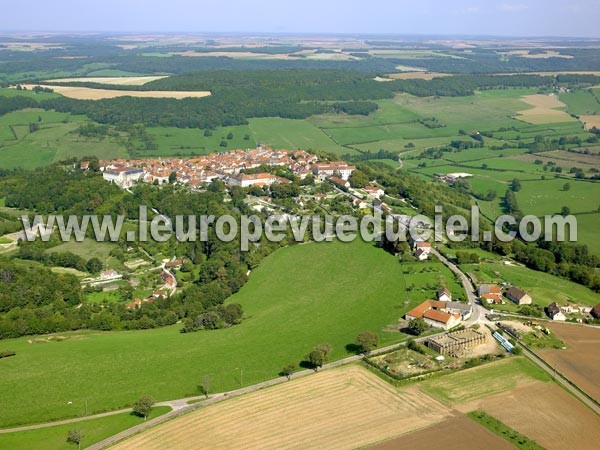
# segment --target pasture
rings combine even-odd
[[[581,285],[549,274],[532,270],[520,265],[506,265],[495,263],[483,263],[479,265],[462,265],[464,272],[472,272],[481,283],[507,281],[527,292],[532,297],[533,303],[545,306],[554,301],[561,305],[568,303],[593,306],[600,303],[600,295]],[[495,306],[495,308],[517,309],[516,305],[510,303],[505,306]],[[499,272],[499,277],[494,273]]]
[[[161,401],[198,394],[197,386],[204,376],[211,376],[211,391],[218,392],[274,378],[285,364],[299,363],[315,345],[326,342],[333,346],[332,360],[348,355],[346,347],[362,331],[378,332],[383,346],[407,338],[396,331],[384,331],[397,327],[398,319],[420,300],[405,301],[406,288],[400,265],[395,257],[369,244],[357,241],[349,244],[331,243],[298,245],[280,250],[266,259],[252,272],[248,283],[229,301],[241,303],[246,317],[241,324],[227,329],[180,334],[181,325],[145,331],[87,332],[67,333],[68,340],[30,344],[26,338],[3,341],[3,346],[17,352],[17,357],[2,360],[3,413],[0,419],[0,427],[78,416],[87,400],[90,413],[98,412],[130,405],[140,396],[148,394]],[[97,388],[99,380],[112,387],[107,390]],[[414,292],[422,287],[415,285]]]
[[[107,137],[103,139],[82,137],[75,131],[88,119],[86,117],[64,113],[34,109],[29,109],[13,112],[0,116],[0,168],[18,168],[31,169],[75,157],[95,156],[109,159],[128,156],[124,146],[116,137]],[[38,129],[34,131],[29,124],[36,124]]]
[[[419,384],[421,390],[448,405],[463,405],[481,398],[511,390],[520,385],[530,383],[535,380],[546,381],[550,379],[548,375],[527,359],[523,357],[508,357],[503,360],[464,370],[440,377],[425,381]]]
[[[138,449],[181,448],[193,446],[197,448],[234,448],[259,447],[263,449],[292,448],[296,449],[313,448],[346,449],[360,447],[441,422],[450,416],[450,410],[413,387],[397,389],[389,385],[365,369],[355,365],[327,371],[216,404],[163,424],[116,445],[114,449]],[[222,432],[234,428],[236,432]]]
[[[600,199],[600,183],[552,178],[544,180],[526,180],[521,182],[522,188],[516,195],[519,206],[524,213],[538,216],[542,216],[546,214],[556,214],[560,212],[562,206],[569,206],[571,213],[580,213],[596,211],[598,208],[598,199]],[[568,190],[564,189],[567,182],[570,186]]]
[[[83,432],[82,449],[143,422],[143,418],[129,413],[122,413],[116,415],[94,419],[85,420],[80,422],[26,431],[11,433],[0,433],[0,449],[26,449],[47,450],[73,450],[73,444],[66,443],[66,438],[70,430],[77,429]],[[163,406],[153,407],[148,417],[149,420],[171,411],[169,407]]]

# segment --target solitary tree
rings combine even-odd
[[[561,209],[561,214],[562,216],[566,216],[570,214],[570,208],[567,206],[563,206]]]
[[[565,191],[569,191],[571,187],[570,183],[568,182],[563,185],[563,190]]]
[[[427,329],[427,325],[425,321],[421,318],[417,318],[410,321],[408,325],[408,329],[411,334],[416,335],[420,335]]]
[[[83,433],[78,429],[70,429],[68,433],[66,441],[70,444],[74,444],[77,445],[78,450],[81,448],[81,442],[83,437]]]
[[[289,364],[283,368],[281,374],[287,378],[289,382],[290,378],[291,380],[291,375],[297,370],[297,366],[294,364]]]
[[[326,363],[330,354],[331,354],[332,348],[329,344],[320,344],[315,347],[307,356],[308,361],[313,369],[316,371]]]
[[[138,415],[144,417],[144,421],[146,420],[149,413],[151,412],[154,401],[151,397],[144,396],[135,403],[133,407],[133,412]]]
[[[208,398],[210,391],[210,375],[209,377],[208,375],[203,377],[203,381],[199,387],[200,392],[207,398]]]
[[[513,192],[517,192],[521,190],[521,184],[519,180],[515,178],[515,179],[512,180],[511,185],[511,189]]]
[[[376,348],[379,344],[379,338],[377,334],[372,332],[363,332],[358,335],[356,339],[356,343],[360,346],[362,351],[367,354]]]

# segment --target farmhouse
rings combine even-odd
[[[432,337],[427,340],[427,346],[443,355],[449,355],[455,357],[459,357],[463,355],[465,350],[485,343],[487,339],[485,334],[477,330],[471,329],[466,329]]]
[[[339,177],[347,181],[356,167],[349,165],[345,162],[341,161],[332,161],[334,162],[321,163],[317,163],[312,165],[312,169],[314,174],[320,178],[323,179],[339,174]]]
[[[384,195],[384,190],[380,188],[373,186],[369,185],[364,187],[364,191],[366,192],[369,197],[378,198],[378,199],[382,196]]]
[[[518,305],[528,305],[532,303],[532,298],[527,294],[523,291],[515,287],[510,287],[506,292],[507,298],[512,301]]]
[[[116,168],[118,169],[106,170],[103,173],[103,179],[110,182],[114,183],[123,188],[131,187],[134,183],[144,178],[144,173],[143,169],[137,168]]]
[[[449,329],[459,324],[461,320],[461,315],[457,313],[450,313],[446,310],[447,302],[427,300],[406,313],[405,318],[408,320],[413,320],[421,317],[428,325],[438,328]]]
[[[445,287],[438,289],[438,290],[436,294],[438,300],[441,301],[448,302],[452,300],[452,296],[450,291]]]
[[[431,252],[431,244],[428,242],[420,241],[416,241],[413,246],[413,249],[415,253],[415,257],[420,260],[426,260],[429,256]]]
[[[563,313],[562,313],[561,309],[556,302],[552,302],[546,309],[546,312],[549,318],[553,320],[563,321],[567,319]]]

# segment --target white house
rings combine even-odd
[[[347,181],[356,167],[349,165],[345,162],[341,161],[334,161],[332,162],[317,163],[312,165],[313,173],[317,176],[322,179],[338,174],[340,178]]]
[[[562,313],[561,309],[556,302],[552,302],[547,308],[546,311],[548,316],[553,320],[558,321],[562,321],[566,320],[566,316]]]
[[[439,301],[441,301],[448,302],[452,300],[452,296],[450,291],[446,288],[445,287],[440,289],[439,289],[436,294]]]
[[[134,183],[144,178],[144,173],[143,169],[137,168],[117,168],[119,169],[107,170],[103,171],[103,179],[110,182],[114,183],[123,188],[131,187]]]

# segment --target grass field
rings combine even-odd
[[[465,265],[461,266],[465,272],[472,272],[481,283],[507,281],[524,290],[532,297],[533,303],[546,306],[554,301],[560,304],[572,303],[593,306],[600,303],[600,295],[581,285],[549,274],[532,270],[522,266],[491,263],[484,263],[480,265]],[[516,310],[516,305],[509,303],[506,307]],[[495,271],[499,273],[499,277],[495,275]],[[499,309],[506,306],[498,306]]]
[[[600,199],[600,183],[560,179],[552,179],[529,181],[522,181],[522,189],[516,195],[519,206],[524,213],[538,216],[542,216],[546,214],[556,214],[560,212],[562,206],[569,206],[571,213],[577,213],[597,211]],[[571,187],[567,190],[563,189],[567,182]]]
[[[365,369],[358,366],[350,366],[324,372],[210,406],[159,426],[117,445],[115,449],[204,448],[227,448],[296,449],[315,448],[344,449],[360,447],[434,424],[448,418],[451,413],[449,409],[414,388],[395,389]],[[234,428],[235,432],[223,432]]]
[[[83,421],[71,424],[62,425],[21,432],[0,434],[0,449],[5,450],[25,449],[48,450],[73,450],[73,445],[66,442],[68,432],[73,429],[77,429],[82,432],[83,438],[81,443],[84,448],[143,422],[143,418],[129,413],[124,413],[116,415]],[[170,411],[169,407],[163,406],[161,407],[154,407],[148,417],[150,419],[157,417]]]
[[[203,130],[188,128],[164,127],[151,127],[147,129],[148,133],[155,138],[158,149],[154,150],[143,150],[143,157],[183,155],[197,155],[236,149],[244,149],[253,148],[257,145],[249,126],[241,125],[242,126],[220,127],[211,131],[212,136],[205,136]],[[229,133],[233,134],[233,139],[226,139]],[[220,147],[222,141],[226,142],[227,147]],[[244,139],[247,135],[248,139]]]
[[[600,114],[600,103],[597,97],[591,89],[586,89],[582,90],[577,90],[567,93],[561,93],[559,96],[560,100],[567,105],[567,111],[572,114],[583,115]]]
[[[415,305],[418,300],[405,304],[405,286],[400,265],[394,257],[371,245],[357,241],[353,243],[306,244],[283,249],[266,259],[252,274],[248,283],[230,300],[243,305],[246,319],[240,325],[227,329],[186,334],[179,333],[180,326],[144,331],[120,332],[85,332],[70,334],[67,340],[43,344],[29,344],[27,338],[4,341],[2,346],[17,352],[17,356],[2,361],[3,414],[0,420],[1,426],[57,419],[80,414],[86,399],[91,413],[129,405],[142,395],[148,394],[160,401],[198,394],[197,387],[203,376],[210,375],[213,391],[224,391],[245,384],[252,384],[275,377],[284,365],[301,361],[314,345],[325,342],[334,346],[333,359],[348,355],[346,348],[362,330],[380,333],[382,345],[400,341],[404,337],[397,332],[382,331],[390,325],[395,325],[406,310]],[[112,387],[107,390],[97,388],[100,381]]]
[[[300,120],[276,118],[257,118],[249,120],[249,127],[252,133],[253,138],[257,143],[277,148],[294,149],[298,148],[306,150],[317,150],[329,152],[337,154],[354,153],[352,149],[343,147],[334,141],[320,129],[307,120]]]
[[[419,386],[425,392],[447,404],[455,404],[471,402],[476,399],[511,390],[521,383],[533,380],[548,381],[549,376],[527,359],[523,357],[510,357],[502,361],[464,370],[448,375],[423,382]]]
[[[80,137],[75,131],[87,118],[80,116],[63,113],[33,109],[11,112],[0,117],[0,168],[15,168],[19,167],[29,169],[46,165],[73,157],[96,156],[109,159],[128,156],[125,147],[115,138],[96,139]],[[38,131],[30,132],[30,123],[36,123],[39,127]]]

